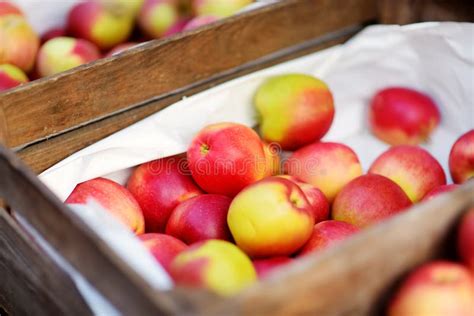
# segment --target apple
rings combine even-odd
[[[341,190],[334,201],[332,208],[332,217],[333,219],[350,223],[358,227],[363,228],[378,223],[407,209],[412,204],[410,200],[403,190],[393,181],[383,176],[375,174],[367,174],[354,179]]]
[[[154,257],[169,274],[170,272],[170,267],[171,263],[176,256],[180,253],[188,248],[188,246],[180,240],[174,237],[168,235],[156,233],[149,233],[140,235],[138,237],[146,248],[149,250]]]
[[[294,150],[319,140],[324,136],[331,126],[334,116],[334,104],[332,94],[327,85],[321,80],[309,75],[299,74],[286,74],[272,77],[266,80],[258,89],[254,98],[254,103],[260,119],[260,133],[265,141],[279,143],[284,150]]]
[[[418,146],[406,145],[394,146],[387,150],[374,161],[369,170],[369,173],[382,175],[390,179],[399,185],[405,192],[413,203],[420,201],[428,192],[439,186],[446,184],[446,177],[442,168],[438,162],[429,152]]]
[[[106,54],[106,57],[109,57],[114,56],[139,44],[135,42],[128,42],[126,43],[120,44],[116,46],[112,49]]]
[[[327,220],[316,224],[313,229],[312,235],[299,252],[297,256],[304,256],[310,253],[316,252],[325,249],[334,245],[360,231],[358,227],[349,223],[339,221],[335,220]]]
[[[145,0],[142,8],[138,16],[138,23],[142,31],[152,38],[160,38],[170,34],[182,30],[185,24],[180,17],[179,6],[177,0]],[[178,30],[170,31],[178,25]]]
[[[93,44],[85,40],[68,37],[56,37],[43,44],[39,51],[37,58],[37,68],[38,74],[42,77],[48,76],[65,71],[90,62],[100,58],[100,52]]]
[[[39,39],[37,34],[33,30],[24,17],[14,14],[0,15],[0,64],[12,64],[27,73],[31,70],[34,64],[39,45]]]
[[[278,177],[269,177],[244,188],[233,200],[229,209],[227,220],[232,235],[237,245],[252,258],[261,258],[275,256],[287,256],[297,251],[309,239],[315,222],[313,210],[305,195],[298,185],[289,180]]]
[[[310,184],[303,182],[299,180],[295,177],[287,175],[279,175],[278,177],[284,178],[293,182],[297,184],[304,193],[308,201],[312,207],[315,219],[315,223],[316,223],[329,219],[330,207],[328,200],[320,190],[314,186]]]
[[[144,214],[147,232],[164,232],[167,223],[172,211],[179,203],[202,193],[193,180],[189,175],[189,171],[187,167],[185,158],[182,156],[172,156],[145,163],[136,168],[128,180],[127,187],[139,203],[142,209]]]
[[[271,143],[270,144],[264,143],[263,146],[266,162],[266,174],[267,176],[278,175],[280,172],[280,166],[281,162],[280,155],[281,149],[277,144]]]
[[[195,29],[200,27],[214,22],[219,20],[219,18],[211,15],[202,15],[204,16],[199,16],[195,17],[188,22],[183,29],[183,31],[186,31]]]
[[[0,1],[0,17],[8,15],[13,15],[24,16],[23,12],[15,5],[12,3],[8,1]]]
[[[93,43],[102,50],[107,50],[127,40],[131,33],[133,26],[133,16],[122,6],[117,2],[110,2],[102,3],[98,1],[93,1],[89,0],[76,4],[69,13],[67,21],[68,25],[67,28],[69,33],[74,36],[80,38],[85,39]]]
[[[54,27],[56,28],[52,28],[45,32],[41,37],[41,43],[43,44],[48,41],[54,38],[59,37],[63,37],[67,36],[66,29],[62,27]]]
[[[339,192],[345,185],[358,176],[362,175],[362,168],[358,158],[352,149],[343,144],[330,142],[317,142],[295,151],[283,165],[285,173],[294,176],[299,179],[316,187],[323,192],[328,201],[331,203]]]
[[[474,177],[474,129],[470,130],[458,138],[451,149],[449,157],[449,167],[451,175],[453,179],[454,183],[463,183],[469,179]]]
[[[105,209],[109,212],[136,234],[140,234],[144,233],[145,224],[143,214],[139,205],[132,195],[127,189],[115,182],[104,178],[97,178],[83,182],[77,185],[73,191],[65,201],[66,204],[87,204],[89,200],[94,199]]]
[[[204,194],[189,199],[181,203],[173,210],[166,226],[166,234],[173,236],[189,244],[210,239],[218,239],[232,241],[232,237],[227,224],[227,214],[232,199],[226,196],[213,194]]]
[[[460,256],[462,260],[470,269],[474,275],[474,208],[471,208],[461,219],[460,224],[458,229],[457,242],[458,251]]]
[[[248,185],[265,177],[268,172],[266,171],[267,161],[264,150],[264,146],[256,132],[250,128],[241,124],[233,123],[219,123],[209,125],[204,128],[195,136],[190,145],[187,152],[187,156],[191,173],[194,179],[202,189],[209,193],[226,195],[231,197],[235,195]]]
[[[144,0],[98,0],[102,5],[109,6],[120,6],[125,13],[134,18],[137,16],[143,6]]]
[[[413,89],[401,87],[389,87],[377,92],[371,102],[369,110],[369,123],[373,133],[381,140],[392,145],[415,145],[426,141],[432,132],[438,125],[440,121],[440,113],[436,104],[429,96]]]
[[[207,240],[193,245],[176,256],[171,265],[170,273],[177,285],[190,287],[207,289],[221,295],[226,296],[234,294],[256,281],[256,273],[251,261],[239,248],[230,242],[219,240]]]
[[[278,256],[280,257],[275,257],[260,259],[256,259],[252,260],[255,269],[259,279],[263,279],[267,277],[271,273],[281,267],[291,263],[294,261],[292,258],[285,256]]]
[[[25,73],[19,68],[13,65],[9,64],[0,64],[0,92],[6,90],[13,88],[29,81]]]
[[[192,5],[193,5],[193,9],[196,15],[210,15],[223,18],[223,17],[227,17],[236,13],[243,8],[253,2],[253,0],[193,0]]]
[[[448,185],[442,185],[438,187],[437,187],[430,191],[423,197],[422,201],[426,201],[431,199],[436,196],[443,193],[450,192],[454,190],[459,187],[460,187],[460,185],[454,184],[450,184]]]
[[[439,316],[472,316],[474,309],[474,275],[462,265],[456,263],[445,261],[434,261],[423,265],[409,274],[390,302],[387,315],[390,316],[416,316],[420,315]]]

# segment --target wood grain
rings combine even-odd
[[[287,0],[217,22],[215,25],[178,35],[168,39],[150,42],[125,52],[118,56],[97,61],[70,71],[36,81],[5,93],[0,98],[0,105],[5,115],[7,130],[6,144],[11,148],[20,147],[59,134],[76,127],[96,121],[147,102],[167,93],[205,79],[290,46],[310,40],[327,33],[350,26],[366,22],[376,17],[376,0]]]

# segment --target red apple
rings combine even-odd
[[[271,272],[273,272],[279,268],[290,263],[294,261],[292,258],[284,256],[279,256],[281,257],[275,257],[260,259],[256,259],[252,260],[252,262],[257,273],[259,279],[263,279],[267,277]]]
[[[316,187],[322,191],[329,202],[332,202],[337,194],[345,185],[358,176],[362,175],[362,168],[358,158],[354,151],[344,144],[328,142],[318,142],[302,148],[294,152],[284,164],[284,172]]]
[[[103,178],[98,178],[86,181],[77,185],[73,191],[65,201],[66,204],[87,204],[88,201],[92,199],[96,200],[100,205],[137,234],[142,234],[144,231],[145,225],[142,211],[137,202],[127,189],[113,181]]]
[[[15,5],[12,3],[8,1],[0,1],[0,17],[7,15],[14,15],[23,16],[23,12]]]
[[[459,254],[462,260],[471,270],[474,274],[474,208],[472,208],[461,218],[460,225],[458,231],[457,243],[458,249]]]
[[[245,187],[252,183],[261,179],[267,175],[266,167],[267,163],[263,144],[255,131],[241,124],[233,123],[219,123],[210,125],[201,130],[192,141],[187,153],[190,169],[193,177],[200,187],[209,193],[220,194],[233,197]]]
[[[64,27],[54,27],[56,28],[52,28],[45,32],[41,37],[41,43],[44,43],[54,38],[60,37],[64,37],[67,35],[66,30]]]
[[[6,90],[13,88],[24,83],[28,82],[28,78],[24,72],[19,68],[13,65],[9,64],[0,64],[0,92]]]
[[[178,239],[164,234],[152,233],[147,234],[143,234],[138,237],[155,258],[168,273],[170,272],[170,267],[171,263],[177,255],[189,247],[184,243]]]
[[[440,119],[440,113],[436,104],[430,97],[416,90],[402,87],[390,87],[380,91],[374,96],[370,105],[369,114],[369,123],[374,134],[380,139],[392,145],[401,145],[405,144],[414,145],[421,143],[427,140],[434,129],[438,126]]]
[[[172,211],[179,203],[202,193],[189,175],[189,171],[187,167],[185,158],[181,156],[173,156],[160,159],[143,164],[136,168],[127,183],[127,187],[139,203],[144,213],[146,228],[146,232],[164,232],[167,223]]]
[[[401,145],[399,146],[393,146],[377,158],[369,169],[369,173],[382,175],[390,179],[399,185],[405,192],[413,203],[420,201],[428,192],[439,186],[446,184],[446,177],[442,168],[438,162],[429,152],[418,146]]]
[[[183,30],[184,31],[186,31],[198,28],[205,25],[212,23],[218,20],[219,20],[219,18],[211,15],[202,15],[204,16],[199,16],[195,17],[188,22],[185,26]]]
[[[299,252],[299,256],[303,256],[313,252],[319,251],[325,249],[334,245],[360,231],[358,227],[348,223],[335,220],[327,220],[316,224],[313,229],[312,235]]]
[[[388,310],[387,316],[446,316],[450,315],[455,316],[472,316],[474,311],[474,276],[463,266],[459,264],[445,261],[436,261],[425,264],[409,274],[391,301]]]
[[[474,128],[466,133],[459,137],[451,149],[449,157],[449,166],[451,175],[455,183],[462,183],[474,177]]]
[[[454,190],[459,187],[460,187],[460,185],[454,184],[450,184],[448,185],[442,185],[438,187],[435,188],[429,192],[423,197],[422,201],[426,201],[431,199],[436,196],[443,193],[450,192]]]
[[[231,198],[222,195],[208,194],[204,194],[189,199],[181,203],[173,210],[166,226],[166,233],[179,239],[188,244],[210,239],[218,239],[231,241],[232,239],[227,223],[227,214],[231,202]]]

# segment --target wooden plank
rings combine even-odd
[[[5,210],[0,208],[0,306],[11,315],[77,315],[84,316],[92,314],[71,280],[53,261],[37,248],[33,241],[19,229],[16,223]]]
[[[142,119],[180,100],[185,96],[189,96],[231,79],[298,57],[344,42],[362,28],[359,26],[355,26],[333,34],[329,34],[321,38],[270,55],[264,58],[235,68],[219,76],[214,76],[209,80],[197,83],[183,91],[173,92],[161,99],[99,121],[26,147],[17,152],[18,156],[36,173],[40,173],[73,153]]]
[[[471,181],[458,190],[414,207],[407,212],[358,234],[337,246],[320,253],[312,255],[282,269],[280,273],[253,286],[239,295],[208,308],[203,314],[208,315],[315,315],[382,315],[381,304],[391,288],[399,278],[419,264],[436,256],[441,252],[446,252],[443,248],[447,237],[453,230],[461,214],[470,206],[474,206],[474,181]]]
[[[6,122],[6,143],[10,148],[19,147],[50,137],[79,126],[102,119],[116,113],[130,109],[176,89],[182,88],[279,50],[346,27],[366,22],[376,17],[376,0],[287,0],[220,21],[216,25],[178,35],[172,38],[159,41],[153,41],[124,53],[117,57],[100,60],[92,64],[82,66],[77,69],[19,87],[3,94],[0,99],[0,107],[4,111]]]

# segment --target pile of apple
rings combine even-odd
[[[462,135],[452,147],[449,164],[454,184],[447,185],[443,169],[430,153],[417,145],[427,139],[440,122],[440,112],[431,98],[412,89],[396,87],[386,88],[375,95],[369,107],[371,129],[375,135],[393,146],[377,158],[365,175],[355,151],[341,143],[320,141],[331,126],[335,113],[332,93],[324,82],[309,75],[289,74],[270,77],[255,92],[254,105],[259,118],[259,134],[251,128],[237,123],[223,122],[206,126],[194,137],[186,153],[145,163],[135,169],[124,187],[110,180],[99,178],[78,184],[65,203],[86,203],[88,199],[94,198],[138,235],[145,245],[179,285],[206,288],[223,295],[233,294],[257,279],[265,277],[276,268],[336,244],[364,229],[409,209],[411,205],[452,189],[474,176],[474,129]],[[463,257],[474,273],[474,227],[471,214],[460,238]],[[451,280],[449,275],[441,278],[446,285]]]
[[[20,9],[9,1],[0,1],[0,91],[6,90],[35,79],[59,73],[106,56],[117,54],[146,40],[163,38],[179,32],[193,29],[231,15],[254,1],[252,0],[88,0],[80,2],[72,8],[68,15],[66,25],[62,25],[48,31],[40,37],[31,27]]]

